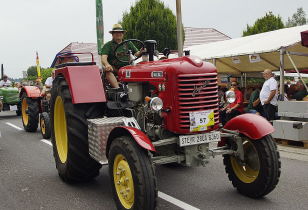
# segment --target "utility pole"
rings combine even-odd
[[[181,0],[176,0],[176,6],[177,22],[177,35],[178,51],[178,56],[181,57],[183,56],[183,32],[182,15],[181,4]]]
[[[97,46],[98,54],[100,54],[101,49],[104,43],[104,29],[103,12],[103,0],[96,0],[96,20],[97,38]]]

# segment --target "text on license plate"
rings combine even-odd
[[[200,134],[194,135],[189,135],[179,136],[180,143],[179,141],[179,143],[180,147],[185,146],[200,144],[205,143],[216,142],[220,141],[220,132],[211,132],[209,133]]]

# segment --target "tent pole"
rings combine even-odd
[[[281,98],[280,98],[283,102],[284,100],[284,92],[285,94],[284,89],[284,62],[285,64],[284,60],[284,56],[286,52],[286,49],[285,48],[281,48],[280,51],[280,92]]]

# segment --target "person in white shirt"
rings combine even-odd
[[[52,87],[52,83],[55,77],[55,70],[53,70],[52,73],[52,75],[46,79],[45,83],[45,87],[43,88],[42,95],[46,94],[46,98],[48,101],[51,97],[50,90]]]
[[[3,80],[0,81],[0,87],[8,87],[12,85],[12,83],[9,79],[8,81],[8,76],[7,75],[3,75]]]
[[[277,100],[278,88],[278,84],[276,80],[274,78],[271,70],[267,69],[265,71],[264,69],[263,76],[265,80],[266,80],[263,85],[260,94],[260,101],[263,107],[264,113],[264,117],[268,120],[270,121],[275,119],[275,114],[277,110]]]

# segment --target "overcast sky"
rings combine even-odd
[[[47,67],[50,65],[56,54],[71,42],[96,42],[95,7],[95,0],[16,0],[12,1],[4,0],[0,0],[0,63],[4,64],[5,72],[10,77],[22,77],[22,71],[35,64],[35,51],[39,52],[41,67]],[[266,12],[271,11],[275,14],[279,14],[285,22],[297,9],[302,6],[308,15],[308,0],[260,0],[256,1],[240,0],[182,0],[183,23],[185,27],[206,27],[214,28],[233,38],[240,37],[247,24],[253,24],[256,19],[265,15]],[[121,20],[123,12],[129,10],[130,6],[137,0],[103,0],[104,4],[105,37],[105,41],[111,40],[111,36],[107,33],[113,24]],[[175,12],[175,0],[161,0]]]

